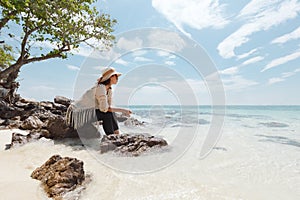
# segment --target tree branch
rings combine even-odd
[[[24,64],[27,64],[32,62],[41,61],[53,58],[61,57],[63,52],[66,52],[71,50],[70,46],[68,45],[64,45],[63,47],[59,49],[57,53],[53,54],[49,53],[47,55],[43,56],[35,57],[28,59],[24,61]]]
[[[10,17],[18,13],[17,12],[16,10],[13,11],[11,11],[11,12],[7,14],[7,16],[1,19],[0,20],[0,30],[4,27],[11,18]]]

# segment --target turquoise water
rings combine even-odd
[[[248,122],[251,120],[251,125],[259,125],[271,127],[289,127],[290,124],[296,124],[300,122],[300,106],[228,106],[224,107],[198,106],[148,106],[129,106],[135,115],[139,116],[144,119],[152,119],[154,118],[163,119],[170,124],[180,122],[187,124],[193,124],[197,123],[202,124],[209,124],[209,123],[214,115],[224,115],[224,122],[234,123],[234,122],[243,126],[242,122]]]

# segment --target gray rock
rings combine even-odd
[[[138,120],[134,118],[130,117],[131,118],[126,119],[126,121],[124,121],[124,125],[127,126],[132,127],[143,126],[144,124],[145,123],[141,122]]]
[[[114,151],[114,152],[129,156],[138,156],[144,152],[151,150],[151,148],[161,147],[166,146],[168,145],[166,141],[164,139],[155,137],[153,136],[148,136],[143,134],[135,135],[129,135],[127,134],[121,135],[111,134],[113,135],[104,136],[100,144],[100,152],[103,153],[110,151]]]
[[[6,98],[9,92],[9,90],[5,88],[1,87],[0,88],[0,98]]]

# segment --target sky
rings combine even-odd
[[[187,41],[193,42],[203,49],[199,54],[199,62],[204,70],[207,66],[203,60],[210,58],[219,78],[223,84],[225,97],[225,104],[232,105],[300,105],[300,0],[248,0],[234,1],[224,0],[220,1],[198,0],[109,0],[104,1],[98,1],[95,5],[100,12],[108,14],[119,22],[114,26],[115,30],[113,34],[117,35],[116,48],[123,49],[122,54],[116,54],[115,60],[107,60],[117,70],[123,73],[119,81],[119,85],[115,87],[115,95],[121,99],[122,91],[130,92],[126,100],[131,104],[180,104],[184,102],[188,104],[213,104],[214,92],[207,81],[208,74],[197,71],[193,65],[180,52]],[[101,74],[102,58],[102,52],[95,52],[85,46],[81,46],[78,51],[73,51],[74,55],[65,60],[54,59],[27,65],[22,68],[18,79],[21,85],[18,91],[24,98],[40,100],[51,100],[58,95],[76,99],[81,95],[76,93],[79,86],[86,85],[82,88],[87,88],[92,85]],[[132,35],[142,29],[153,27],[160,28],[166,30],[166,34],[149,35],[143,41],[138,34],[134,37]],[[144,48],[145,40],[150,40],[161,49]],[[161,44],[167,44],[173,48],[172,50],[162,48]],[[195,101],[187,102],[185,96],[195,97]],[[126,32],[134,31],[131,36],[125,37]],[[117,99],[117,104],[124,104],[124,102]],[[93,76],[84,76],[87,71]],[[88,71],[90,66],[94,71]],[[135,80],[138,76],[139,80]]]

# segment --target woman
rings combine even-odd
[[[102,120],[103,124],[103,128],[106,135],[113,134],[119,134],[119,129],[117,121],[115,117],[114,112],[120,112],[129,117],[132,112],[129,110],[121,108],[116,108],[112,107],[112,91],[111,87],[113,84],[117,84],[118,80],[118,77],[121,76],[121,73],[116,72],[114,68],[110,67],[108,67],[103,71],[102,75],[98,80],[98,82],[95,94],[96,113],[98,121]]]

